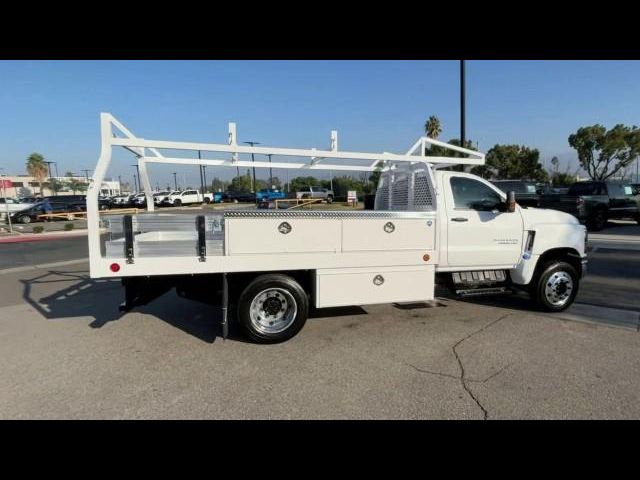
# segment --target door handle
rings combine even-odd
[[[450,219],[455,222],[467,222],[468,220],[468,218],[462,217],[457,217]]]

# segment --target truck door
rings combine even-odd
[[[488,183],[472,175],[453,173],[444,175],[445,204],[447,227],[448,265],[456,267],[483,267],[514,265],[519,261],[523,238],[523,222],[519,206],[511,213],[504,210],[505,205],[503,196]]]

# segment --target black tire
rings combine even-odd
[[[207,198],[205,198],[204,201],[205,204],[209,204],[211,203],[211,199]]]
[[[597,209],[592,215],[587,222],[587,226],[590,231],[601,231],[605,226],[607,222],[607,216],[605,211],[601,209]]]
[[[327,198],[327,203],[330,204],[333,202],[333,197],[332,195],[328,195]]]
[[[552,260],[541,265],[539,270],[531,284],[530,289],[531,298],[538,308],[544,311],[551,312],[559,312],[568,308],[575,301],[579,286],[579,275],[573,266],[566,262],[559,260]],[[562,295],[569,295],[562,304],[554,304],[547,296],[548,288],[553,289],[555,283],[560,290],[555,290]],[[561,287],[562,279],[557,276],[564,274],[568,275],[571,279],[571,285],[567,286],[566,282],[564,288]],[[553,282],[550,280],[556,275]]]
[[[282,274],[266,274],[255,278],[244,290],[238,299],[237,316],[237,321],[242,330],[249,339],[257,343],[267,344],[284,342],[297,334],[303,327],[308,316],[309,306],[308,298],[306,293],[299,283],[290,277]],[[255,299],[257,303],[264,294],[268,297],[267,301],[273,300],[276,312],[275,316],[281,314],[277,307],[282,307],[284,314],[283,325],[284,329],[280,331],[268,332],[266,328],[278,329],[278,325],[259,328],[260,321],[252,322],[251,306]],[[266,302],[262,302],[263,308],[267,309],[273,306],[264,307]],[[291,320],[286,320],[286,315],[291,315]],[[268,319],[263,319],[263,323],[267,323]],[[271,322],[277,324],[278,320]]]
[[[178,199],[174,200],[173,206],[177,206],[178,207],[182,205],[182,201]]]
[[[19,223],[26,224],[32,223],[31,222],[31,217],[27,215],[23,215],[18,218]]]

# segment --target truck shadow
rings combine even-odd
[[[120,312],[118,307],[124,299],[124,293],[119,279],[91,279],[86,270],[74,271],[51,270],[35,277],[20,280],[23,285],[23,299],[46,319],[55,320],[83,317],[93,318],[88,327],[99,329],[111,322],[121,319],[128,312]],[[178,297],[173,290],[143,306],[137,307],[131,311],[155,317],[207,343],[212,343],[223,334],[220,325],[221,314],[219,308]],[[244,341],[231,324],[228,339]],[[43,291],[48,292],[52,291],[52,285],[55,289],[54,293],[42,295]]]
[[[118,307],[124,299],[124,293],[119,279],[91,279],[87,270],[66,271],[62,270],[50,270],[35,277],[21,279],[24,301],[32,307],[45,318],[51,320],[60,320],[78,317],[92,318],[88,327],[99,329],[111,322],[119,320],[130,312],[120,312]],[[131,312],[152,316],[198,339],[208,343],[214,343],[218,338],[222,338],[221,309],[217,306],[182,298],[173,289],[145,305],[135,307]],[[368,314],[362,307],[336,307],[321,309],[311,309],[309,320],[320,320],[324,318]],[[243,342],[248,342],[233,320],[233,311],[235,307],[231,305],[228,340]]]

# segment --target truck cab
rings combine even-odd
[[[575,217],[563,212],[533,208],[524,208],[516,203],[509,205],[506,194],[486,180],[471,174],[452,171],[435,170],[435,180],[439,199],[438,207],[440,254],[437,272],[451,274],[452,284],[459,293],[474,294],[484,287],[493,288],[499,285],[507,285],[528,290],[537,304],[545,310],[557,311],[568,307],[575,297],[579,280],[586,272],[586,230]]]

